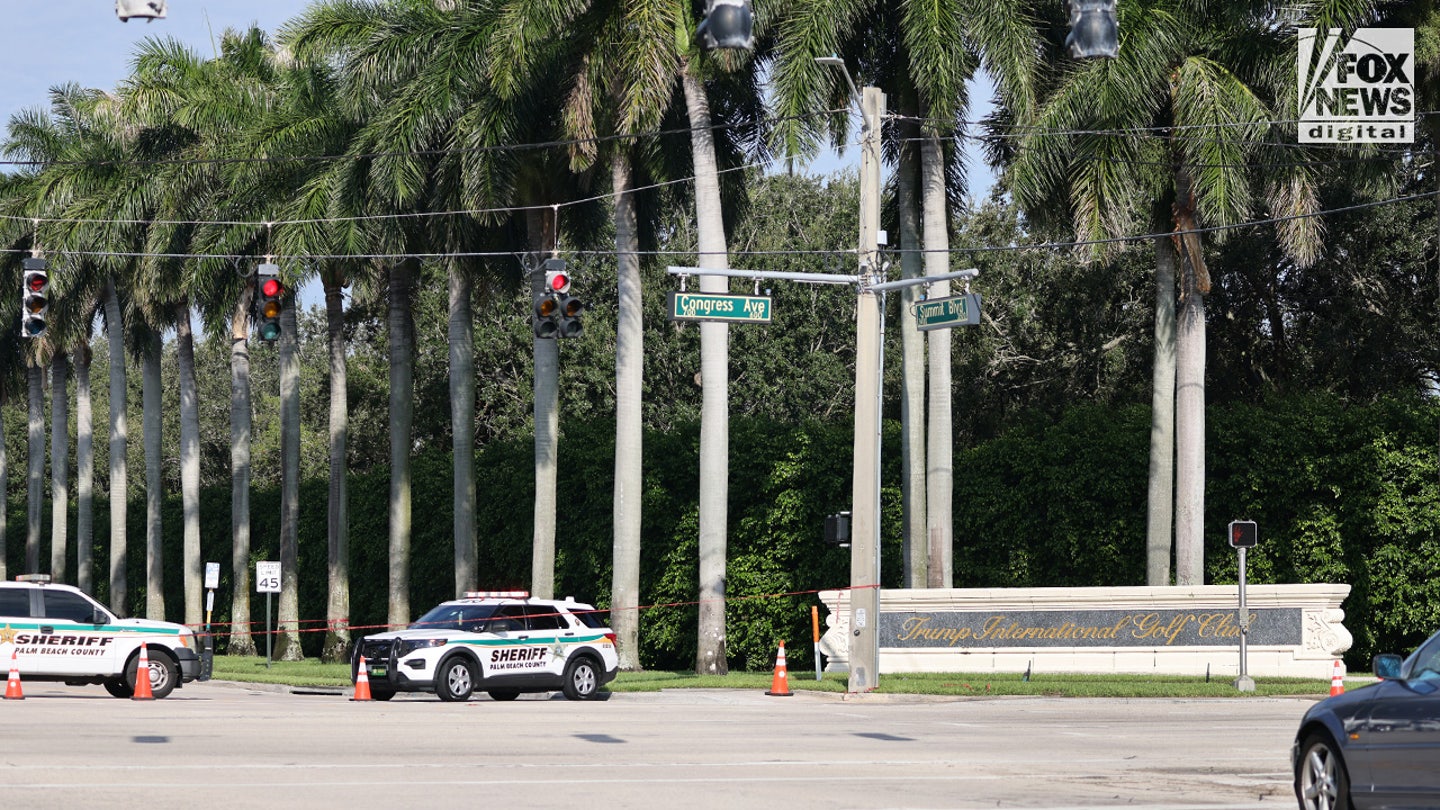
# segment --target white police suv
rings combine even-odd
[[[524,692],[562,691],[571,700],[594,699],[603,685],[614,679],[618,668],[615,635],[595,608],[570,598],[562,601],[533,599],[524,591],[470,592],[462,599],[444,602],[421,617],[407,629],[366,636],[356,644],[352,657],[352,681],[363,658],[373,699],[388,700],[398,692],[433,692],[443,701],[466,701],[476,691],[485,691],[495,700],[512,700]]]
[[[112,696],[126,698],[133,696],[141,643],[146,644],[150,683],[154,698],[164,698],[184,683],[195,680],[200,670],[195,634],[184,625],[141,619],[121,619],[75,587],[51,583],[48,575],[22,575],[12,582],[0,582],[0,672],[8,673],[12,658],[22,680],[61,682],[73,685],[101,683]]]

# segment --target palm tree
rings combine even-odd
[[[815,64],[814,58],[838,53],[899,102],[901,114],[919,123],[901,128],[899,190],[908,195],[900,201],[903,275],[941,275],[949,270],[948,223],[951,199],[963,180],[955,138],[962,133],[968,106],[967,82],[982,65],[997,77],[1002,94],[1023,109],[1033,93],[1036,33],[1024,0],[978,3],[955,0],[930,4],[892,3],[858,0],[836,3],[803,0],[789,3],[776,25],[778,42],[774,78],[778,111],[787,120],[776,133],[792,155],[813,150],[821,134],[814,115],[822,102],[844,109],[844,85],[830,68]],[[949,346],[948,329],[929,335],[929,422],[921,429],[924,368],[922,338],[907,325],[902,327],[904,375],[904,448],[906,507],[907,583],[944,587],[952,585],[953,522],[951,518],[952,459]],[[929,296],[948,295],[948,282],[930,285]],[[905,295],[902,305],[912,304],[918,289]]]
[[[32,215],[52,218],[42,223],[42,241],[56,249],[70,248],[79,255],[55,281],[57,310],[51,333],[61,345],[76,346],[79,374],[88,374],[88,355],[80,348],[88,343],[90,326],[97,308],[103,308],[110,345],[110,563],[108,597],[113,610],[127,614],[126,570],[127,438],[125,364],[126,346],[121,313],[132,302],[119,294],[116,278],[128,278],[136,260],[125,256],[86,256],[99,244],[122,253],[137,251],[140,226],[107,220],[134,220],[144,216],[134,205],[143,201],[144,172],[126,160],[134,157],[135,124],[126,118],[114,95],[64,84],[51,90],[50,110],[28,110],[11,118],[6,153],[39,162],[44,166],[27,178],[33,196]],[[89,551],[90,504],[87,493],[89,450],[88,385],[81,379],[77,399],[80,437],[77,446],[80,494],[77,519],[77,540],[82,554]],[[89,574],[81,557],[80,582]]]
[[[1312,173],[1288,160],[1255,162],[1273,105],[1291,91],[1295,50],[1293,35],[1279,21],[1320,11],[1344,15],[1368,3],[1356,2],[1350,11],[1313,4],[1250,2],[1217,6],[1181,1],[1121,8],[1121,48],[1117,61],[1062,62],[1049,78],[1044,98],[1033,115],[1017,111],[1015,120],[1028,126],[1014,154],[1009,180],[1018,201],[1039,220],[1048,205],[1064,201],[1075,233],[1083,239],[1098,239],[1146,230],[1170,232],[1157,238],[1156,357],[1147,574],[1150,585],[1169,584],[1169,505],[1169,399],[1175,398],[1175,575],[1178,585],[1203,584],[1205,296],[1211,287],[1198,226],[1242,221],[1255,206],[1253,188],[1263,184],[1265,201],[1274,211],[1292,214],[1314,211],[1317,205]],[[1300,218],[1281,230],[1282,247],[1301,265],[1314,260],[1320,243],[1320,223]],[[1179,292],[1173,353],[1168,341],[1175,286]]]
[[[578,6],[527,2],[504,4],[501,27],[486,61],[496,73],[495,84],[501,95],[512,94],[543,76],[564,75],[571,90],[563,107],[567,134],[581,141],[574,151],[573,167],[586,170],[605,156],[611,168],[617,260],[617,413],[614,497],[614,550],[611,599],[612,625],[618,633],[622,668],[638,669],[641,458],[641,400],[643,359],[638,222],[633,188],[644,143],[628,137],[600,146],[592,139],[604,133],[623,136],[655,128],[675,103],[677,90],[684,98],[692,134],[691,143],[701,235],[701,263],[708,266],[728,266],[705,79],[715,69],[692,42],[698,7],[694,3],[669,1],[644,4],[609,2]],[[728,410],[725,365],[727,330],[723,325],[702,327],[702,382],[705,400],[702,432],[700,635],[697,670],[716,672],[726,671],[724,608]],[[722,281],[706,278],[701,289],[729,289]]]

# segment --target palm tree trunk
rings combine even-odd
[[[327,514],[327,548],[328,570],[327,629],[322,655],[324,661],[344,661],[348,654],[350,635],[348,620],[350,612],[347,455],[348,435],[348,396],[346,346],[342,286],[338,277],[326,276],[325,291],[330,380],[329,391],[329,470],[330,474]]]
[[[44,369],[40,365],[27,365],[28,413],[27,523],[26,559],[25,573],[40,573],[40,556],[43,513],[44,456]]]
[[[1147,584],[1151,586],[1170,585],[1174,495],[1175,398],[1176,386],[1175,280],[1176,255],[1171,237],[1166,235],[1155,238],[1156,257],[1155,338],[1152,386],[1152,422],[1151,426],[1147,523]]]
[[[409,599],[409,562],[411,542],[411,454],[413,411],[413,360],[414,330],[410,304],[412,265],[407,259],[390,268],[388,312],[390,438],[391,477],[389,491],[389,566],[388,623],[394,627],[406,625],[412,620]]]
[[[127,520],[128,479],[127,400],[128,392],[126,380],[124,335],[117,292],[112,278],[107,280],[104,301],[109,360],[109,507],[110,511],[109,604],[111,610],[121,615],[130,615],[126,608]]]
[[[161,411],[162,407],[161,350],[161,336],[152,330],[147,330],[142,358],[142,428],[146,473],[146,619],[165,620],[165,605],[163,589],[164,571],[161,505],[163,500],[161,463],[162,455]]]
[[[57,352],[51,362],[51,478],[52,510],[50,575],[55,582],[65,582],[68,547],[68,521],[69,487],[68,471],[69,441],[68,423],[69,419],[68,394],[70,367],[68,356],[62,352]]]
[[[533,517],[531,593],[538,598],[552,598],[554,593],[554,567],[556,546],[558,445],[558,339],[534,337],[532,341],[534,369],[534,420],[535,499]],[[536,208],[527,212],[527,237],[533,256],[540,257],[554,242],[554,229],[557,225],[549,214]],[[532,299],[543,291],[544,276],[539,267],[530,268]]]
[[[252,435],[252,393],[249,350],[250,314],[255,289],[253,281],[248,283],[232,314],[231,383],[232,390],[230,416],[232,495],[232,602],[228,653],[232,655],[253,655],[256,650],[250,626],[250,574],[251,528],[250,501]]]
[[[277,659],[287,661],[304,660],[299,635],[298,578],[298,531],[299,507],[300,439],[299,366],[296,333],[295,296],[292,292],[283,296],[280,320],[281,330],[279,342],[281,430],[281,488],[280,557],[282,580],[277,612]]]
[[[617,153],[612,165],[613,190],[616,195],[614,221],[616,235],[618,304],[617,309],[616,367],[617,378],[616,401],[617,418],[615,449],[613,575],[611,601],[611,626],[616,632],[620,669],[632,671],[641,669],[638,651],[640,547],[642,497],[642,445],[643,317],[636,206],[632,191],[633,179],[629,155]]]
[[[8,580],[10,576],[7,563],[8,555],[8,508],[0,508],[0,581]],[[8,454],[6,450],[6,442],[0,441],[0,503],[8,504]],[[6,435],[5,429],[4,408],[0,406],[0,436]]]
[[[1182,296],[1177,328],[1176,448],[1176,569],[1178,585],[1204,585],[1204,495],[1205,475],[1204,452],[1205,439],[1204,374],[1206,359],[1205,336],[1206,332],[1204,296],[1192,290]]]
[[[0,581],[9,580],[9,574],[7,562],[8,554],[8,508],[0,508]],[[0,440],[0,503],[8,504],[8,454],[6,450],[6,442]],[[5,429],[4,408],[0,406],[0,436],[6,435]]]
[[[177,337],[176,341],[180,399],[180,457],[183,518],[183,570],[184,622],[192,627],[199,627],[203,621],[203,576],[201,554],[200,508],[200,467],[198,395],[195,374],[194,342],[188,301],[183,298],[176,308]]]
[[[920,299],[920,288],[908,287],[901,291],[902,385],[901,400],[902,422],[902,517],[904,580],[906,588],[923,588],[928,586],[929,564],[926,499],[925,352],[925,336],[918,330],[915,318],[908,316]],[[901,249],[901,269],[903,278],[917,278],[924,274],[917,181],[920,160],[912,143],[903,145],[896,178]],[[911,137],[918,135],[918,127],[906,123],[907,134]]]
[[[77,507],[76,540],[77,560],[76,583],[82,591],[93,594],[93,489],[94,469],[93,416],[90,375],[92,356],[89,344],[79,346],[75,356],[77,441],[76,449],[77,469]]]
[[[728,460],[728,325],[723,323],[700,323],[702,398],[699,485],[699,611],[696,673],[728,675],[725,590],[727,546]],[[710,112],[705,87],[687,68],[681,73],[690,125],[695,181],[700,268],[728,269],[728,257]],[[701,276],[699,281],[701,292],[727,294],[730,285],[724,277]]]
[[[929,586],[937,588],[948,588],[953,586],[953,521],[952,517],[953,463],[951,371],[951,329],[931,330],[928,335],[930,389],[927,437],[927,533],[929,545]],[[921,142],[921,176],[923,200],[924,273],[931,276],[945,274],[949,269],[948,217],[946,196],[944,150],[938,138],[931,136]],[[937,298],[950,295],[949,282],[931,284],[930,295]]]
[[[474,332],[471,279],[463,270],[452,268],[448,278],[449,308],[448,327],[450,371],[449,380],[451,404],[454,506],[453,527],[456,597],[476,588],[477,547],[475,521],[474,436],[475,431]]]
[[[1192,234],[1181,238],[1180,269],[1180,309],[1177,320],[1176,377],[1176,580],[1179,585],[1204,585],[1204,578],[1205,393],[1204,376],[1206,361],[1205,286],[1201,279],[1204,269],[1199,236]],[[1176,175],[1176,223],[1178,229],[1191,230],[1196,222],[1194,195],[1188,172],[1181,168]]]

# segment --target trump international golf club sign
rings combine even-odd
[[[1299,142],[1304,143],[1413,143],[1415,114],[1414,69],[1414,30],[1398,28],[1361,28],[1346,38],[1339,29],[1330,29],[1323,34],[1317,28],[1299,28],[1298,55]]]

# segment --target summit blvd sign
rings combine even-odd
[[[963,295],[925,300],[914,306],[918,330],[925,331],[962,326],[978,325],[979,321],[981,305],[979,294],[972,293]]]

